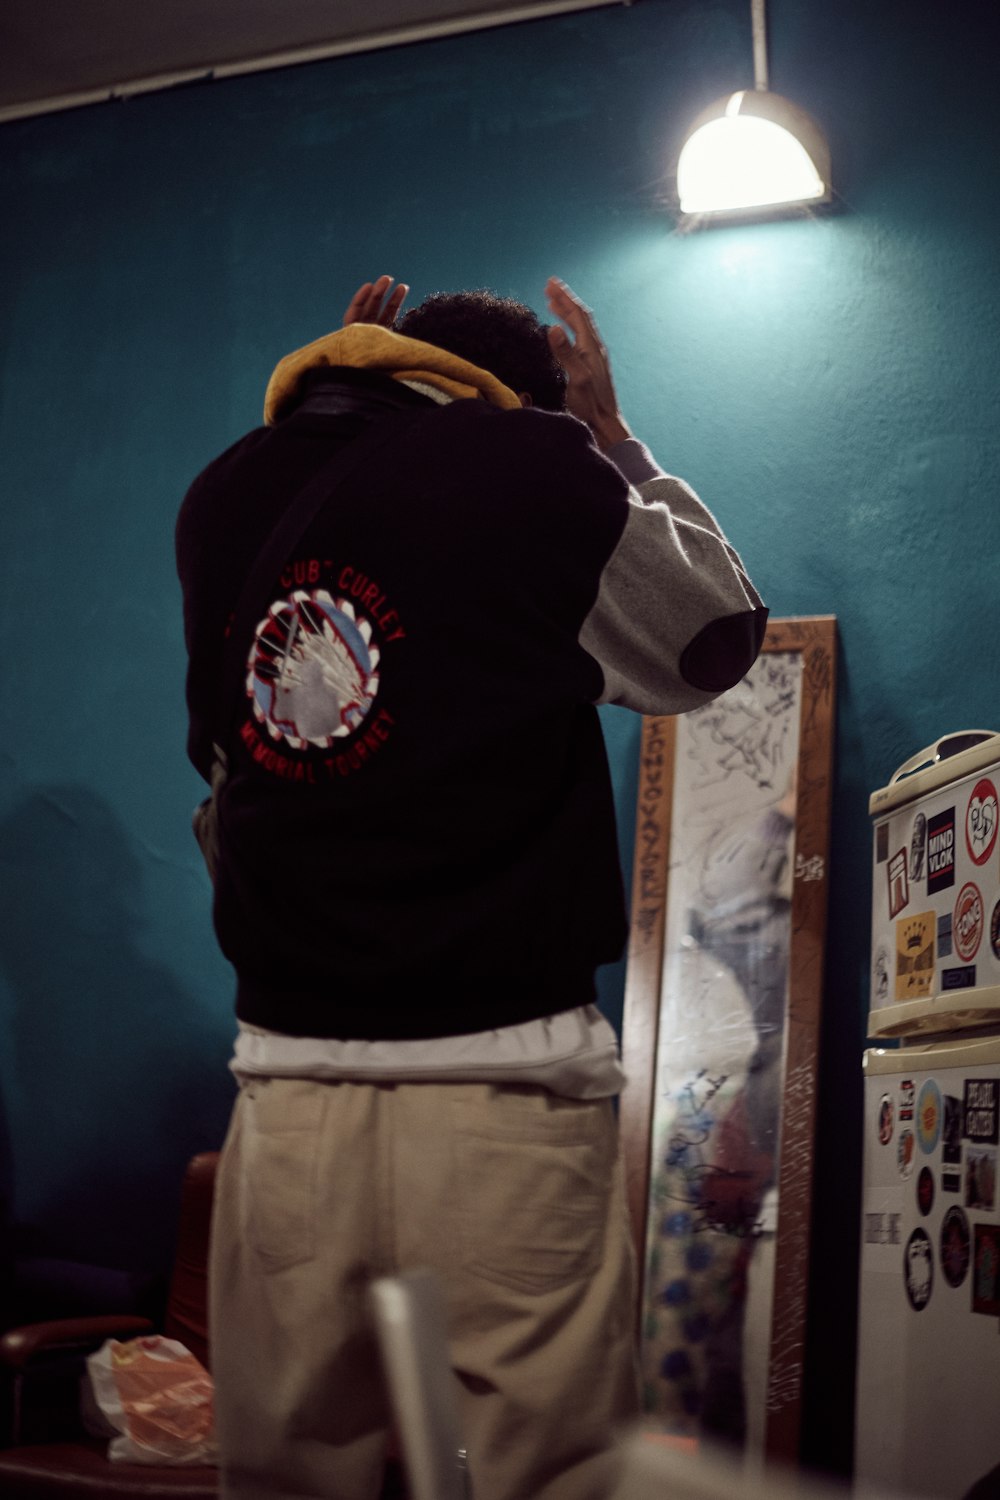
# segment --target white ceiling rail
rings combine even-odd
[[[583,10],[631,5],[633,0],[532,0],[521,5],[406,25],[238,60],[217,62],[179,71],[138,78],[77,93],[21,102],[0,108],[0,123],[92,104],[117,101],[178,86],[321,61],[336,57],[426,41]]]

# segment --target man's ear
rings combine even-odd
[[[534,404],[530,393],[526,392],[518,392],[518,398],[523,409],[524,408],[531,408]]]

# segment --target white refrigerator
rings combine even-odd
[[[906,1496],[961,1500],[975,1483],[1000,1464],[1000,1203],[997,1162],[1000,1115],[1000,845],[998,841],[1000,734],[970,730],[919,753],[870,799],[874,823],[871,1038],[891,1042],[866,1051],[855,1471],[857,1481],[893,1489]]]

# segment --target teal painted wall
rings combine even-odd
[[[670,166],[686,123],[712,97],[752,81],[746,0],[649,0],[636,5],[163,93],[8,125],[0,131],[0,454],[0,607],[3,623],[0,807],[0,1159],[22,1245],[44,1253],[155,1266],[168,1254],[176,1175],[193,1149],[218,1143],[229,1102],[230,979],[210,936],[207,886],[187,824],[201,787],[183,758],[183,658],[172,550],[173,516],[191,476],[257,419],[268,373],[279,355],[333,326],[358,280],[387,270],[413,282],[414,292],[484,283],[536,303],[547,275],[561,273],[599,312],[628,416],[665,465],[693,482],[726,526],[775,614],[837,613],[842,646],[815,1229],[820,1259],[808,1354],[807,1450],[833,1467],[849,1460],[851,1324],[857,1207],[859,1058],[867,1006],[868,795],[907,755],[945,730],[1000,721],[992,608],[998,547],[1000,329],[994,278],[1000,213],[994,182],[998,133],[987,6],[974,2],[948,23],[928,0],[770,0],[772,83],[822,120],[831,143],[841,211],[819,220],[680,235],[665,210]],[[638,721],[614,709],[604,715],[629,866]],[[603,976],[603,1004],[620,1017],[622,968]]]

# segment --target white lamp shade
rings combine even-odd
[[[690,215],[743,215],[757,209],[772,210],[829,200],[830,153],[818,125],[802,110],[784,98],[765,90],[739,92],[716,102],[695,121],[683,146],[676,170],[681,212]]]

